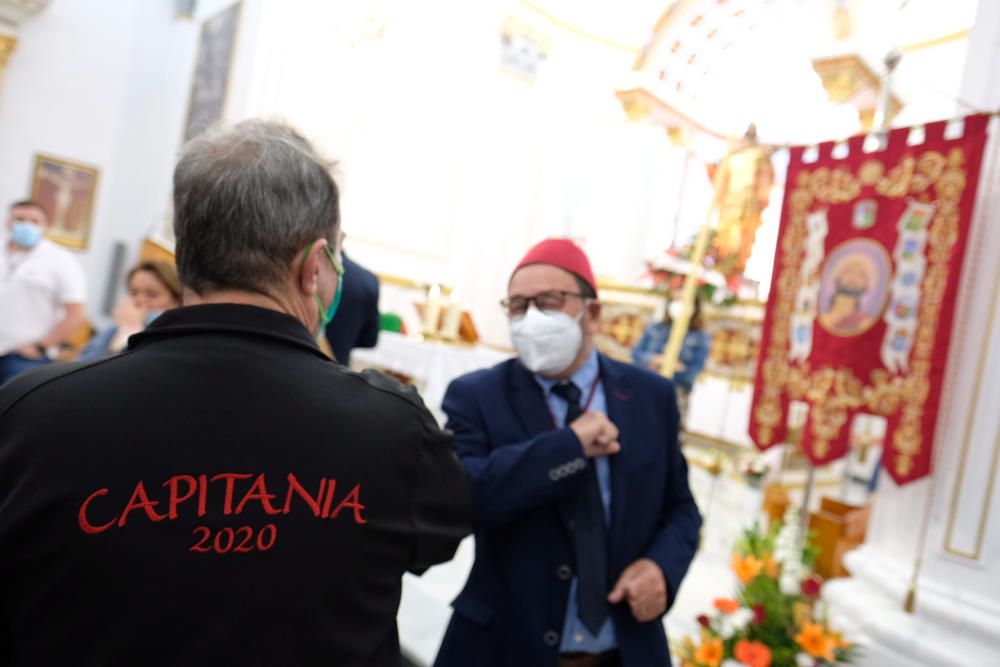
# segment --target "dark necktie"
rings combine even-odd
[[[599,485],[593,460],[589,458],[582,488],[572,501],[573,511],[573,522],[571,529],[577,569],[579,618],[592,635],[597,635],[606,619],[608,614],[606,597],[609,591],[607,584],[607,534]],[[580,388],[570,381],[565,380],[552,387],[552,393],[566,401],[568,408],[565,424],[568,425],[583,413]]]

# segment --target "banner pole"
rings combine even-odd
[[[915,609],[919,578],[923,562],[923,556],[929,531],[930,519],[936,484],[936,476],[932,465],[932,472],[930,477],[926,501],[911,574],[907,590],[903,603],[904,612],[910,614],[914,613]],[[876,123],[880,143],[884,146],[888,132],[890,122],[889,111],[892,81],[894,72],[903,54],[894,48],[886,56],[885,61],[886,71],[880,93],[876,115]]]
[[[807,460],[808,470],[806,483],[804,491],[799,520],[800,520],[800,533],[804,543],[806,540],[810,516],[809,509],[810,503],[815,481],[815,466]]]

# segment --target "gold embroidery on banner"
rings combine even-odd
[[[872,385],[864,387],[862,394],[867,408],[873,413],[884,416],[893,415],[899,408],[903,399],[903,379],[899,377],[893,377],[884,369],[875,369],[871,374]]]
[[[945,157],[940,153],[936,151],[929,151],[922,154],[916,161],[916,172],[913,177],[910,186],[910,191],[915,194],[923,192],[940,179],[946,163]]]
[[[889,170],[888,174],[875,186],[876,192],[884,196],[891,198],[899,198],[905,196],[910,190],[910,185],[914,173],[916,161],[912,156],[905,156],[898,165]]]
[[[869,160],[863,164],[859,170],[859,178],[863,186],[872,186],[879,182],[884,173],[884,166],[879,160]]]
[[[930,372],[940,314],[949,277],[948,261],[959,238],[960,204],[967,182],[964,151],[959,147],[950,148],[946,157],[938,151],[926,151],[917,157],[907,156],[887,172],[881,160],[869,159],[860,166],[857,177],[841,167],[800,171],[789,199],[789,225],[782,239],[782,257],[776,281],[769,344],[762,352],[762,388],[753,416],[759,441],[766,446],[774,442],[783,417],[782,399],[807,400],[811,406],[810,418],[814,454],[821,459],[829,453],[830,442],[839,438],[852,411],[862,407],[885,417],[901,414],[890,444],[896,453],[895,471],[901,478],[910,474],[923,447],[922,423],[925,405],[931,393]],[[922,199],[937,202],[937,213],[929,231],[927,252],[928,266],[922,285],[922,296],[910,366],[906,375],[894,376],[881,367],[872,371],[867,385],[849,370],[826,367],[813,370],[807,362],[792,365],[787,358],[791,317],[807,232],[806,219],[813,204],[837,204],[851,201],[859,195],[862,187],[872,185],[880,195],[897,199],[916,194]]]

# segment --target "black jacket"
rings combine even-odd
[[[229,665],[294,666],[399,665],[396,617],[404,571],[419,572],[451,557],[471,522],[466,478],[451,449],[451,437],[439,429],[415,392],[377,374],[353,374],[326,359],[299,321],[278,312],[246,306],[208,305],[169,311],[131,341],[127,353],[96,362],[51,367],[24,375],[0,389],[0,665],[90,666]]]
[[[380,323],[379,302],[379,282],[377,277],[365,268],[344,255],[343,259],[345,272],[342,300],[333,319],[326,327],[325,334],[337,361],[345,365],[349,364],[351,350],[355,348],[372,348],[377,344]]]

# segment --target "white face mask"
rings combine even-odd
[[[524,315],[511,320],[511,336],[513,344],[523,365],[533,372],[545,375],[554,375],[563,372],[572,364],[580,349],[583,337],[580,322],[583,315],[583,311],[575,318],[563,312],[545,313],[532,306]]]

